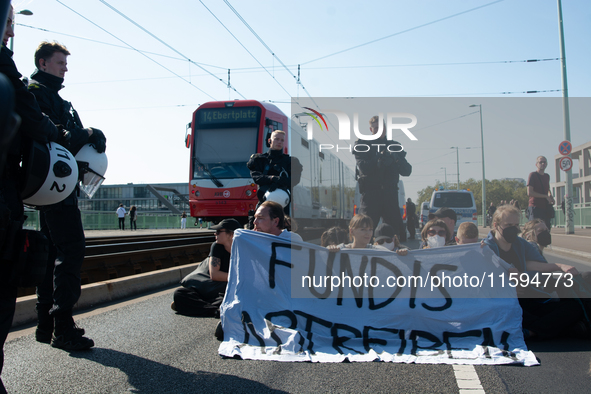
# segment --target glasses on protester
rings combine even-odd
[[[381,245],[385,243],[392,243],[393,241],[393,239],[391,238],[387,238],[385,239],[381,239],[376,242],[380,245]]]
[[[428,230],[427,234],[430,236],[433,236],[438,235],[442,237],[445,237],[446,235],[446,231],[444,230],[438,230],[430,229],[432,230]]]

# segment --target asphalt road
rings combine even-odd
[[[81,314],[75,318],[97,345],[88,352],[68,353],[34,341],[33,327],[12,332],[5,346],[5,363],[2,378],[9,393],[255,393],[263,392],[323,393],[460,393],[453,367],[448,365],[393,364],[380,362],[323,364],[313,363],[291,363],[225,359],[216,354],[219,343],[212,335],[218,320],[211,318],[193,318],[177,315],[169,308],[174,288],[115,304],[99,307]],[[485,393],[591,393],[591,340],[561,339],[544,342],[528,342],[528,346],[535,354],[541,365],[533,367],[509,366],[478,366],[474,367]],[[591,263],[587,260],[547,252],[546,256],[550,262],[574,265],[581,270],[591,271]],[[418,241],[411,240],[405,243],[412,248],[418,247]],[[483,391],[461,391],[475,393]]]
[[[103,307],[80,315],[77,320],[94,340],[97,346],[88,352],[68,353],[34,341],[33,328],[12,332],[5,347],[5,364],[2,378],[10,393],[241,393],[278,392],[301,393],[382,393],[459,393],[452,365],[393,364],[380,362],[323,364],[313,363],[291,363],[225,359],[216,354],[219,343],[212,335],[218,320],[211,318],[193,318],[177,315],[170,309],[173,288],[125,302]],[[533,367],[509,366],[479,366],[475,368],[485,393],[582,393],[591,391],[591,341],[566,339],[546,342],[528,342],[542,365]]]

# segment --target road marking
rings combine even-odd
[[[460,394],[486,394],[481,384],[477,374],[473,365],[453,365],[453,368]]]

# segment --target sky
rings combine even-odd
[[[74,104],[85,126],[99,128],[106,134],[109,163],[105,184],[189,182],[189,150],[184,147],[185,129],[198,105],[209,101],[245,98],[272,102],[290,117],[292,98],[306,100],[310,98],[409,98],[395,103],[412,103],[414,110],[432,108],[429,116],[420,115],[415,129],[418,141],[406,141],[407,159],[413,166],[412,176],[404,179],[407,198],[416,199],[417,192],[440,181],[457,179],[457,146],[459,155],[460,181],[483,178],[479,111],[470,104],[482,104],[486,173],[486,179],[525,178],[534,170],[537,155],[549,157],[548,172],[555,181],[554,157],[563,138],[562,87],[557,2],[553,0],[454,1],[422,0],[359,1],[175,0],[162,5],[161,1],[141,0],[13,0],[14,10],[31,9],[33,16],[16,15],[14,59],[24,77],[34,73],[33,51],[41,41],[57,41],[69,47],[68,70],[60,95]],[[574,147],[590,140],[588,113],[591,84],[589,40],[591,36],[591,1],[567,0],[562,4],[569,92],[571,99],[571,140]],[[228,69],[232,88],[228,89]]]

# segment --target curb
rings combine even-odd
[[[74,310],[85,309],[99,304],[113,301],[154,290],[170,285],[179,284],[182,279],[196,268],[201,262],[185,265],[106,281],[83,285],[81,295],[77,303],[74,307]],[[35,308],[37,299],[36,295],[31,295],[17,298],[12,327],[14,327],[38,320]]]

